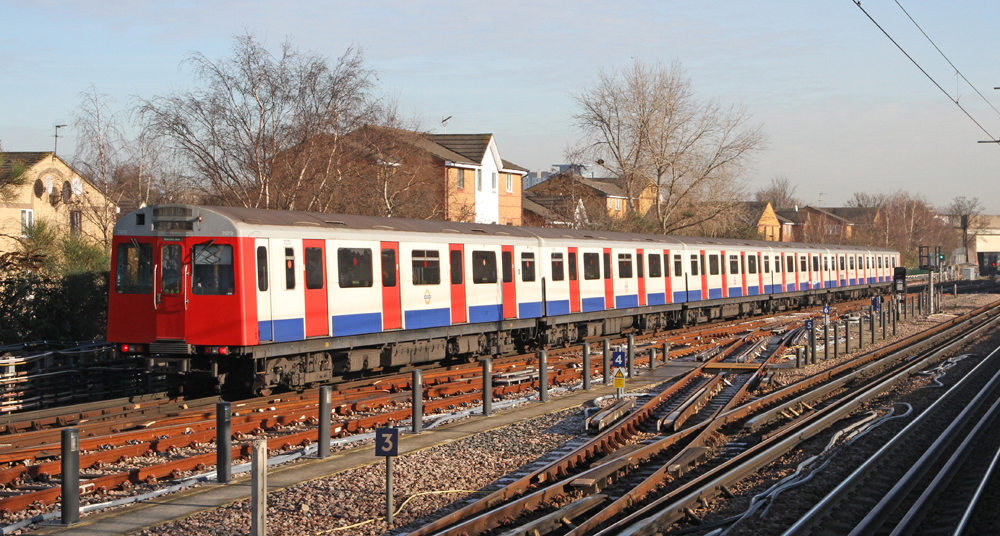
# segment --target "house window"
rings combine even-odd
[[[464,174],[465,176],[464,170],[459,168],[460,169],[456,169],[457,189],[464,189],[465,185]]]
[[[70,227],[71,235],[76,236],[80,236],[82,229],[82,211],[77,210],[75,211],[71,211],[70,216]]]
[[[492,191],[496,191],[497,189],[497,171],[496,173],[495,171],[491,173],[491,187]]]
[[[476,171],[476,187],[477,191],[482,191],[482,170],[478,169]]]
[[[32,209],[22,209],[21,212],[22,236],[26,236],[29,229],[33,227],[34,221],[34,215]]]
[[[614,207],[616,211],[620,211],[621,209],[621,200],[620,198],[616,198],[614,201]]]
[[[506,174],[506,190],[509,194],[513,192],[513,174]]]

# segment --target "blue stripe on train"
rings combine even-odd
[[[382,331],[382,315],[380,312],[372,313],[341,315],[332,316],[333,336],[345,336],[362,334],[380,332]]]
[[[743,296],[742,287],[730,287],[729,290],[729,297],[741,297]]]
[[[569,300],[549,300],[547,306],[547,314],[551,316],[558,315],[565,315],[570,313],[570,307]]]
[[[681,303],[686,301],[686,291],[673,291],[673,303]]]
[[[262,321],[258,321],[259,341],[268,341],[272,340],[272,320],[264,320]]]
[[[416,329],[434,327],[447,326],[451,324],[450,308],[440,308],[438,309],[420,310],[404,311],[405,329]]]
[[[502,305],[494,304],[488,305],[469,306],[469,322],[474,323],[500,321],[502,318]]]
[[[709,288],[709,299],[718,299],[722,298],[722,289],[720,288]]]
[[[581,303],[582,312],[602,311],[605,310],[605,301],[604,297],[593,297],[589,298],[582,298]]]
[[[751,296],[760,294],[759,287],[760,286],[748,286],[748,296]]]
[[[702,299],[700,290],[687,290],[687,301],[699,301]]]
[[[304,340],[304,322],[302,318],[296,318],[294,319],[276,319],[272,320],[273,328],[273,342],[282,342]]]
[[[655,305],[663,305],[666,303],[665,298],[665,293],[648,293],[647,296],[647,304],[652,306]]]
[[[638,307],[638,295],[624,295],[620,296],[615,296],[615,306],[617,309]]]
[[[542,303],[540,302],[527,302],[518,304],[518,318],[532,318],[541,317],[543,312]]]

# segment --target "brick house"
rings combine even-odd
[[[501,158],[495,138],[492,134],[422,134],[418,146],[432,156],[440,167],[447,184],[444,194],[447,198],[447,219],[453,221],[468,221],[514,225],[522,225],[522,180],[528,170]]]
[[[625,190],[615,178],[586,178],[576,174],[560,173],[524,191],[524,219],[533,225],[542,226],[571,227],[578,223],[583,223],[600,218],[605,215],[615,218],[622,218],[627,214],[628,200]],[[640,214],[644,214],[652,207],[656,200],[656,186],[651,184],[643,190],[637,202]]]
[[[7,183],[16,167],[21,167],[24,171],[25,183],[21,186],[12,186],[13,192],[7,202],[0,202],[0,252],[9,252],[18,249],[18,240],[24,236],[27,229],[39,221],[45,221],[56,228],[58,232],[84,236],[96,242],[102,242],[116,221],[117,207],[105,198],[103,194],[75,171],[63,160],[51,152],[4,152],[2,156],[3,164],[0,168],[0,183]]]

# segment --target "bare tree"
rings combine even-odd
[[[768,186],[758,189],[754,194],[756,202],[769,202],[775,210],[793,207],[804,206],[803,202],[796,194],[797,186],[792,184],[786,176],[779,175],[772,178]]]
[[[953,225],[961,231],[962,241],[962,246],[965,252],[966,262],[971,262],[969,243],[971,237],[974,240],[980,230],[984,225],[982,214],[983,208],[977,198],[968,199],[962,195],[953,199],[951,203],[944,212],[951,217]]]
[[[638,201],[644,190],[653,185],[656,191],[652,201],[659,231],[666,233],[692,228],[717,217],[743,197],[744,176],[751,157],[766,146],[766,139],[759,126],[753,126],[745,109],[735,106],[725,107],[714,101],[701,102],[696,99],[679,63],[648,65],[637,59],[625,69],[599,72],[597,83],[574,96],[581,111],[574,116],[587,141],[586,148],[593,159],[618,178],[628,197],[631,211],[639,210]]]
[[[315,173],[325,170],[335,175],[342,135],[363,124],[372,105],[373,72],[366,66],[361,48],[351,47],[332,66],[325,57],[311,52],[301,52],[286,40],[276,57],[252,33],[235,37],[232,56],[216,61],[196,52],[187,59],[201,85],[197,88],[145,102],[142,111],[156,132],[170,140],[189,167],[205,194],[221,203],[241,206],[284,209],[315,208],[316,194],[309,182],[317,179]]]
[[[93,196],[85,189],[80,202],[83,216],[97,229],[97,236],[92,236],[109,251],[114,224],[117,220],[117,207],[122,197],[122,191],[117,185],[117,179],[129,161],[127,140],[125,134],[124,111],[112,111],[113,98],[99,92],[92,84],[89,89],[80,94],[82,102],[74,113],[74,128],[77,134],[77,149],[74,159],[74,165],[84,178],[96,189],[100,196]]]

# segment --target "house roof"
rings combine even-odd
[[[827,213],[835,215],[845,220],[855,224],[869,224],[873,223],[877,214],[879,209],[876,207],[823,207],[819,209]]]
[[[779,218],[784,223],[790,223],[802,225],[806,223],[808,219],[808,215],[806,211],[802,210],[796,210],[785,210],[775,211]]]
[[[51,155],[53,152],[3,152],[3,164],[0,168],[0,180],[5,180],[9,178],[15,163],[20,163],[29,168]]]
[[[483,160],[493,135],[488,133],[483,134],[424,134],[424,137],[441,146],[453,152],[463,156],[468,160],[477,165],[481,164]]]
[[[502,159],[502,164],[504,169],[509,170],[521,171],[527,173],[529,172],[529,170],[504,159]]]
[[[527,197],[522,198],[522,209],[538,215],[548,221],[554,221],[559,218],[553,211],[539,203],[538,203]]]

